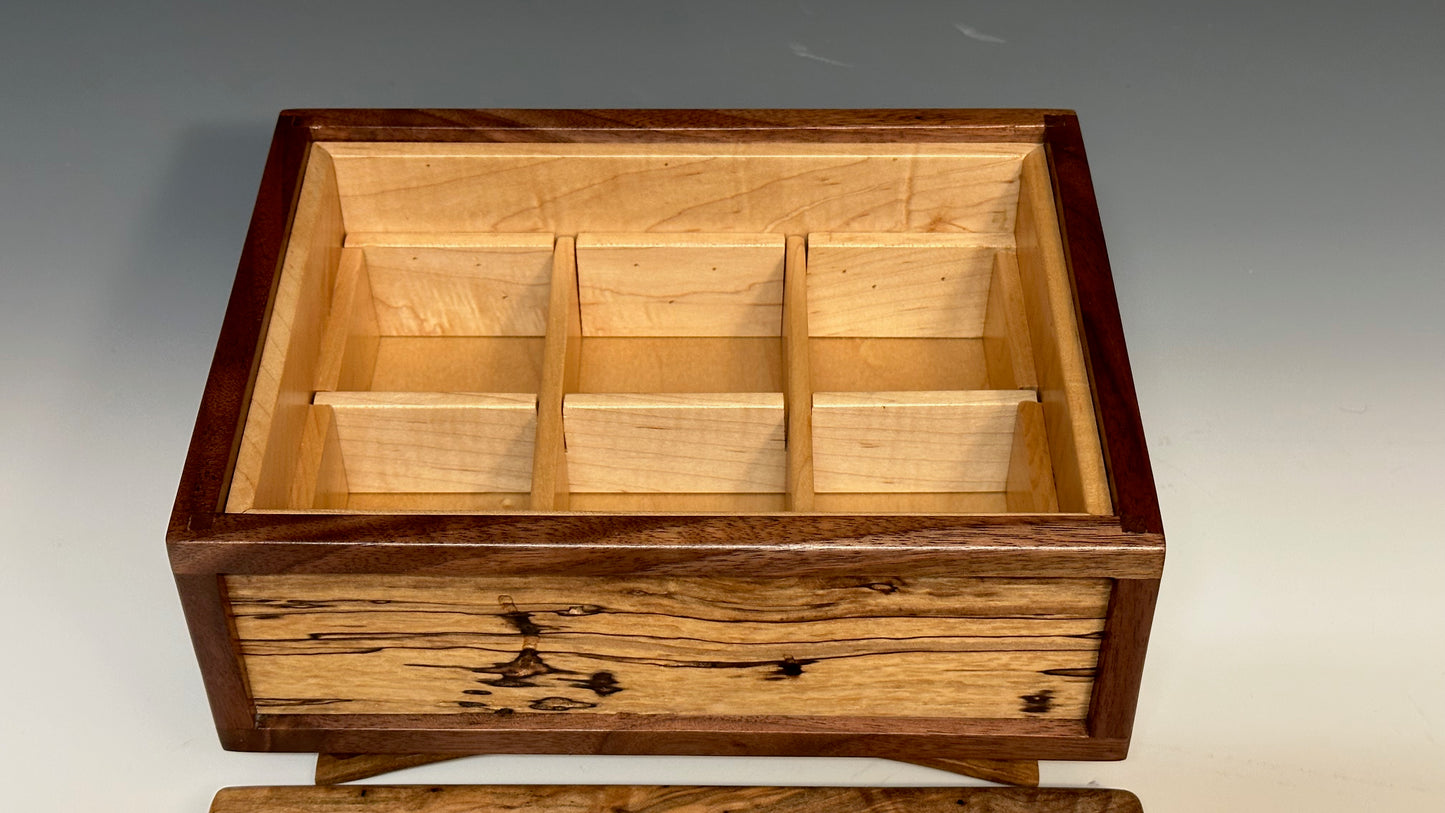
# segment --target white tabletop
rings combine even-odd
[[[277,110],[286,107],[1071,107],[1081,113],[1171,547],[1130,759],[1121,763],[1046,763],[1044,784],[1117,786],[1137,791],[1151,813],[1232,810],[1438,811],[1445,772],[1445,532],[1445,318],[1445,46],[1441,15],[1371,6],[1338,13],[1315,3],[1103,9],[1099,4],[816,3],[382,5],[378,4],[105,4],[8,10],[0,30],[0,610],[4,647],[0,756],[7,810],[201,811],[220,785],[307,783],[311,761],[300,755],[226,754],[217,745],[163,551],[163,533]],[[953,784],[950,774],[885,761],[844,759],[480,757],[396,775],[407,782]]]

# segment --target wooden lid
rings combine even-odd
[[[343,786],[238,787],[220,790],[211,806],[211,813],[411,813],[490,813],[494,811],[565,813],[640,813],[644,811],[670,811],[692,813],[756,810],[796,813],[877,812],[902,813],[1143,813],[1138,799],[1128,791],[1097,789],[759,787],[647,786],[552,786],[530,785],[494,786],[403,786],[353,785]]]

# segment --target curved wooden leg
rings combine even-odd
[[[1025,787],[1037,787],[1039,783],[1038,760],[957,759],[944,757],[908,757],[895,760],[915,764],[1003,784]]]
[[[404,769],[463,757],[466,754],[401,754],[397,755],[345,754],[318,754],[315,776],[315,784],[320,785],[338,784],[367,778]]]
[[[314,784],[326,785],[350,782],[408,768],[460,758],[467,755],[461,754],[412,754],[390,755],[318,754]],[[901,761],[1003,784],[1025,787],[1037,787],[1039,780],[1038,762],[1029,760],[960,759],[943,757],[896,758]]]

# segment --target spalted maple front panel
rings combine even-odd
[[[452,578],[431,577],[270,575],[226,578],[244,665],[258,712],[269,714],[590,713],[937,717],[1078,720],[1086,717],[1110,585],[1107,579],[898,578],[782,577],[765,582],[718,578],[605,579],[582,577]]]

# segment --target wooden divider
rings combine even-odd
[[[539,391],[536,442],[531,490],[531,506],[533,510],[565,510],[569,504],[569,488],[563,417],[563,400],[566,393],[576,391],[580,375],[581,341],[581,324],[576,267],[575,238],[568,236],[557,237],[554,249],[541,385]]]
[[[787,238],[784,276],[785,288],[783,300],[783,340],[787,433],[787,510],[803,512],[815,509],[812,439],[812,383],[810,364],[807,298],[807,246],[805,237],[794,235]]]
[[[935,233],[895,214],[856,223],[903,231],[842,232],[851,222],[804,217],[788,236],[771,231],[699,234],[652,223],[630,232],[577,234],[421,231],[441,224],[394,219],[400,231],[343,231],[340,209],[366,206],[357,175],[343,182],[324,148],[310,167],[297,215],[301,236],[288,255],[229,504],[230,510],[622,510],[1034,512],[1111,510],[1073,309],[1045,159],[1039,150],[1005,157],[1019,172],[1013,183],[1000,174],[980,199],[1012,206],[996,217],[973,213]],[[633,164],[661,177],[675,171],[663,155],[601,157],[585,171]],[[832,162],[801,156],[755,158],[774,169]],[[703,164],[752,167],[726,155],[698,155]],[[463,149],[454,168],[494,161]],[[426,172],[413,156],[397,156],[408,172]],[[383,223],[378,209],[357,223],[373,229]],[[515,155],[496,164],[532,173]],[[892,171],[869,151],[870,173]],[[530,432],[525,454],[509,443]],[[367,149],[344,158],[353,172]]]
[[[815,481],[818,492],[848,493],[893,492],[1003,492],[1006,487],[1019,404],[1036,397],[1031,391],[814,393],[813,436]]]
[[[1041,149],[1026,155],[1021,169],[1019,198],[1015,232],[1020,280],[1028,326],[1035,357],[1044,421],[1052,454],[1060,508],[1065,511],[1109,514],[1112,508],[1091,391],[1081,343],[1047,161]]]

